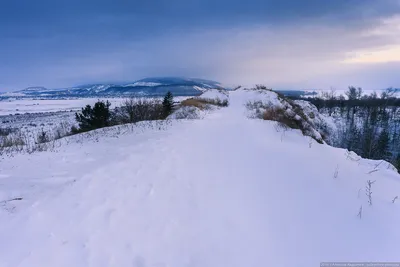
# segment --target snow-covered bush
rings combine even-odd
[[[126,99],[120,107],[115,108],[114,113],[114,124],[134,123],[136,122],[150,120],[157,120],[164,119],[164,115],[163,106],[160,100],[154,99],[140,99],[138,100],[134,98],[129,98],[131,99]]]
[[[200,119],[199,109],[195,107],[191,106],[183,106],[171,114],[168,118],[169,119]]]
[[[48,133],[42,129],[42,131],[38,133],[36,141],[37,144],[42,144],[50,141],[50,139]]]
[[[245,105],[250,112],[250,117],[274,121],[283,124],[292,129],[299,129],[305,136],[309,136],[316,140],[319,143],[323,143],[323,138],[320,132],[316,128],[309,115],[305,113],[302,106],[280,95],[273,91],[265,89],[255,88],[257,89],[247,89],[242,91],[248,95],[248,101]],[[315,114],[310,116],[315,119]]]
[[[226,90],[214,89],[209,89],[199,96],[194,98],[192,98],[202,103],[204,103],[222,107],[227,107],[229,104],[229,94]]]
[[[14,132],[15,132],[19,129],[8,127],[4,127],[6,128],[0,128],[0,136],[7,136]]]

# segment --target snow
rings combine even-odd
[[[40,99],[36,100],[28,99],[12,100],[8,100],[0,101],[0,116],[2,115],[30,113],[53,112],[62,111],[79,110],[87,105],[92,105],[97,102],[100,98],[81,98],[79,99]],[[113,107],[119,105],[123,102],[124,98],[113,98],[109,99],[100,99],[104,101],[109,100]]]
[[[198,98],[205,99],[218,99],[222,101],[230,99],[229,98],[229,92],[225,90],[219,89],[209,89],[204,91],[203,92],[200,96],[196,97]]]
[[[217,109],[200,120],[178,120],[159,122],[126,126],[136,130],[122,132],[123,127],[114,127],[71,137],[57,152],[42,152],[29,155],[21,154],[0,160],[0,200],[24,199],[0,202],[0,266],[59,266],[133,266],[137,267],[160,266],[319,266],[320,261],[400,261],[400,201],[392,204],[392,199],[400,193],[400,176],[387,163],[361,159],[344,150],[311,142],[298,131],[277,132],[274,122],[247,118],[244,104],[250,100],[259,100],[279,105],[280,101],[274,92],[230,91],[230,107]],[[375,180],[372,189],[373,206],[368,205],[365,189],[367,180]],[[362,219],[356,217],[362,205]]]
[[[142,86],[153,87],[162,85],[162,83],[150,82],[136,82],[132,84],[123,85],[126,87],[131,86],[135,87],[136,86]]]
[[[208,89],[201,87],[197,86],[193,86],[193,88],[199,91],[204,92],[207,90],[208,90]]]
[[[301,100],[295,100],[294,103],[300,106],[302,109],[304,113],[308,118],[311,123],[319,130],[322,131],[328,135],[325,137],[331,141],[327,143],[333,143],[333,141],[338,139],[338,126],[334,119],[331,117],[320,113],[316,107],[316,106],[307,101]]]
[[[242,101],[245,102],[261,101],[263,103],[267,106],[283,107],[281,101],[276,93],[272,91],[268,90],[259,90],[243,89],[239,89],[235,91],[234,90],[234,94],[240,94]]]
[[[184,106],[182,107],[181,107],[172,113],[168,118],[171,119],[197,119],[204,118],[204,116],[206,113],[198,108],[190,106]]]

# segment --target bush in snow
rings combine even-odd
[[[41,144],[46,143],[50,141],[48,134],[42,129],[41,132],[38,133],[36,142],[37,144]]]
[[[265,85],[261,84],[256,84],[255,87],[256,90],[267,90],[272,91],[272,89],[271,88],[267,88]]]
[[[316,140],[319,143],[324,143],[320,135],[315,131],[312,125],[304,114],[300,108],[296,107],[293,109],[277,106],[270,106],[266,107],[262,117],[265,120],[277,121],[279,123],[283,124],[292,129],[297,129],[301,130],[304,135],[309,136]]]
[[[22,135],[20,134],[18,135],[8,136],[1,138],[0,145],[0,149],[5,148],[16,147],[23,146],[25,145],[25,141]]]
[[[206,104],[204,102],[197,99],[191,98],[184,100],[181,102],[181,106],[184,107],[192,107],[197,108],[203,110],[208,108]]]
[[[273,91],[266,89],[256,89],[249,89],[245,90],[249,95],[249,100],[246,105],[247,109],[251,112],[250,115],[252,117],[275,121],[279,123],[283,124],[292,129],[299,129],[306,136],[310,136],[319,143],[323,143],[323,139],[322,134],[318,131],[316,126],[314,123],[316,114],[313,114],[314,120],[309,117],[305,112],[303,106]]]
[[[93,108],[89,105],[82,109],[81,113],[75,113],[76,120],[79,124],[79,128],[78,131],[82,132],[91,130],[105,127],[110,126],[111,119],[111,115],[110,108],[111,104],[109,101],[103,102],[104,101],[99,101],[94,104]]]
[[[189,99],[187,99],[181,102],[181,105],[185,107],[194,107],[198,108],[202,110],[206,109],[210,109],[209,105],[219,106],[220,107],[224,107],[228,106],[229,102],[227,99],[222,100],[217,98],[215,99],[192,98],[191,98]]]
[[[226,99],[222,100],[218,98],[214,99],[203,99],[203,98],[199,100],[205,103],[221,107],[227,107],[229,105],[229,101]]]
[[[266,110],[263,114],[263,119],[266,120],[276,121],[285,125],[293,129],[300,129],[300,127],[298,121],[296,120],[286,112],[286,110],[280,107],[271,107],[266,109]]]
[[[199,119],[200,117],[197,108],[192,106],[183,106],[177,110],[172,114],[169,117],[169,118],[174,119]]]
[[[164,113],[164,106],[160,101],[151,99],[141,99],[137,100],[133,98],[131,98],[124,101],[121,107],[116,108],[114,114],[114,124],[135,123],[140,121],[153,120],[159,120],[164,119],[165,114]]]
[[[18,130],[15,128],[8,127],[6,128],[0,128],[0,136],[7,136],[11,134],[12,133],[16,132]]]

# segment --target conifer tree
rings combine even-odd
[[[97,101],[93,107],[93,108],[89,105],[82,109],[81,113],[75,113],[76,120],[79,124],[80,131],[87,131],[99,128],[106,127],[110,125],[111,115],[110,109],[111,103],[108,101],[105,102],[101,101]]]
[[[165,118],[166,117],[172,113],[174,103],[173,98],[172,92],[168,91],[164,98],[163,102],[162,102],[164,114]]]

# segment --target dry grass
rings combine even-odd
[[[296,129],[300,129],[301,127],[301,123],[288,115],[285,110],[285,109],[278,107],[271,107],[273,108],[268,108],[263,114],[263,119],[266,120],[276,121],[283,124],[288,126],[289,128]]]
[[[204,101],[200,99],[189,98],[181,102],[181,105],[184,106],[191,107],[195,107],[200,109],[203,110],[207,108],[207,103]]]

